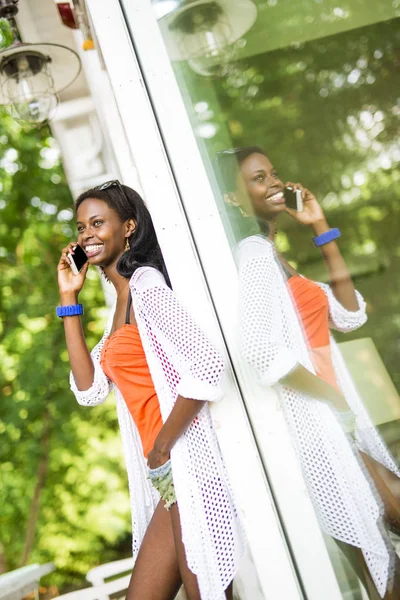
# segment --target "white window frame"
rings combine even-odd
[[[316,516],[311,506],[275,393],[267,389],[255,389],[241,358],[236,336],[238,308],[236,302],[238,286],[237,272],[204,166],[149,0],[125,0],[124,5],[127,21],[146,76],[145,83],[134,50],[119,0],[86,0],[101,49],[144,195],[149,206],[175,291],[221,350],[232,359],[235,371],[228,372],[225,400],[213,408],[213,418],[236,497],[242,511],[250,548],[265,598],[295,600],[306,597],[310,600],[341,600],[342,596],[331,564]],[[301,583],[290,555],[276,506],[268,484],[262,458],[274,483],[275,495],[301,579]],[[252,415],[253,429],[234,374],[240,381],[241,390]],[[257,431],[256,422],[266,423],[261,434]]]

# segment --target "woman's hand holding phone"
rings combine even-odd
[[[58,284],[61,298],[65,297],[68,303],[72,303],[76,302],[77,297],[83,286],[86,276],[89,264],[87,261],[78,273],[74,274],[71,268],[71,260],[68,255],[71,253],[73,256],[77,242],[72,242],[62,250],[62,254],[57,268],[58,274]]]
[[[286,182],[285,187],[290,187],[293,191],[300,190],[302,195],[302,211],[296,211],[286,206],[286,212],[295,220],[303,225],[311,227],[315,226],[318,223],[325,221],[325,217],[322,209],[315,197],[309,190],[303,187],[300,183]]]

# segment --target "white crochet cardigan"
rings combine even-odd
[[[378,590],[384,596],[388,581],[390,558],[385,533],[381,525],[382,506],[367,481],[365,472],[331,409],[325,404],[281,384],[280,380],[300,364],[315,374],[308,352],[304,333],[273,244],[262,236],[251,236],[238,244],[237,257],[240,280],[240,314],[242,349],[245,358],[255,371],[261,384],[276,387],[295,447],[297,451],[308,490],[323,529],[335,538],[361,548]],[[368,415],[348,373],[338,347],[331,337],[331,349],[337,379],[349,405],[356,415],[356,435],[359,448],[400,476],[398,469]],[[329,285],[319,284],[329,300],[330,327],[342,332],[349,332],[363,325],[367,319],[365,312],[365,302],[357,291],[359,309],[354,312],[347,311],[336,299]]]
[[[202,600],[221,600],[225,598],[224,591],[235,575],[245,549],[244,536],[212,423],[207,403],[186,431],[176,443],[171,453],[173,476],[180,513],[183,539],[189,568],[197,575]],[[196,400],[215,401],[221,397],[220,382],[224,367],[221,357],[192,319],[179,303],[173,291],[167,286],[161,273],[149,266],[137,269],[130,281],[133,306],[142,342],[159,401],[163,420],[167,418],[178,395]],[[113,386],[116,393],[116,402],[128,474],[132,514],[133,556],[136,557],[159,497],[147,478],[147,465],[136,426],[119,391],[102,371],[99,359],[104,340],[109,334],[112,318],[112,313],[103,336],[91,353],[95,369],[94,381],[90,389],[83,391],[78,390],[71,372],[71,387],[79,404],[86,406],[94,406],[104,402]]]

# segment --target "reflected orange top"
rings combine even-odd
[[[127,405],[129,411],[137,427],[142,443],[145,458],[152,449],[156,438],[163,424],[158,400],[137,326],[132,324],[126,323],[106,339],[101,353],[100,362],[103,371],[119,389]]]
[[[331,353],[329,333],[329,305],[328,300],[324,292],[317,284],[310,280],[299,276],[293,276],[287,281],[295,302],[304,330],[308,344],[311,359],[317,375],[333,386],[339,389],[334,369]]]

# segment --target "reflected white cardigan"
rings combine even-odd
[[[383,598],[387,585],[390,566],[390,554],[385,543],[386,535],[381,525],[382,505],[372,491],[359,460],[356,456],[333,411],[325,404],[281,384],[280,380],[300,364],[315,374],[307,348],[306,339],[273,244],[261,236],[251,236],[238,244],[237,257],[240,280],[240,315],[242,350],[247,361],[254,368],[260,383],[276,387],[294,445],[297,451],[308,490],[323,529],[333,537],[361,548],[378,590]],[[356,415],[356,437],[359,448],[400,476],[400,472],[369,417],[350,377],[335,341],[331,338],[331,349],[337,379],[349,405]],[[329,300],[330,327],[342,332],[353,331],[367,321],[364,301],[357,291],[359,310],[351,313],[339,303],[328,285],[319,284]]]
[[[225,590],[234,577],[245,550],[244,535],[210,416],[209,408],[206,404],[184,434],[179,438],[171,452],[172,470],[181,519],[183,541],[189,568],[197,575],[202,600],[223,600]],[[178,301],[172,290],[167,286],[161,273],[150,267],[142,267],[135,271],[130,281],[133,307],[145,353],[159,401],[163,420],[167,418],[178,395],[198,400],[215,401],[221,397],[220,381],[223,373],[224,365],[220,355]],[[71,372],[71,388],[80,404],[87,406],[94,406],[103,402],[114,386],[129,483],[132,515],[133,556],[136,557],[159,497],[147,477],[147,466],[138,432],[120,392],[102,371],[99,360],[104,340],[109,334],[112,318],[112,314],[103,336],[91,353],[95,371],[94,381],[90,389],[83,391],[78,390]]]

